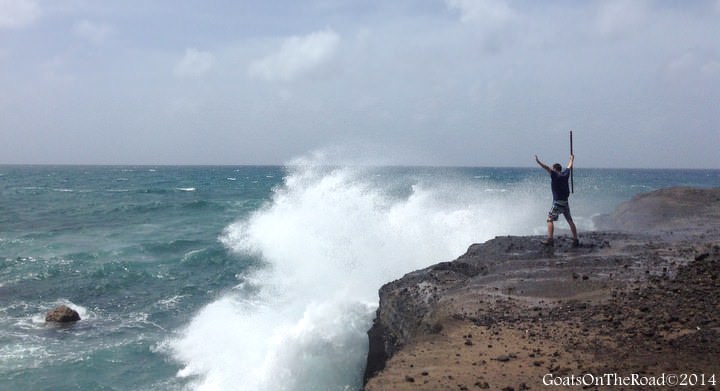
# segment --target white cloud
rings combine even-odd
[[[205,52],[192,48],[187,48],[184,56],[176,66],[174,72],[177,77],[190,77],[203,75],[213,67],[215,63],[215,56],[209,52]]]
[[[596,26],[599,32],[603,35],[610,36],[622,34],[630,30],[643,23],[646,18],[648,10],[648,5],[646,0],[612,0],[602,2],[596,18]]]
[[[30,24],[39,18],[40,14],[40,8],[34,0],[0,0],[0,28],[19,28]]]
[[[700,68],[702,74],[711,77],[718,77],[720,74],[720,60],[709,60],[703,64]]]
[[[697,66],[697,55],[691,52],[686,52],[681,55],[674,58],[669,61],[667,65],[667,71],[672,72],[686,72],[690,70],[696,70]]]
[[[85,20],[75,23],[73,30],[76,35],[81,38],[97,44],[102,43],[106,39],[108,35],[112,33],[112,29],[109,25],[105,24],[95,23]]]
[[[51,58],[41,65],[43,79],[47,82],[57,85],[68,85],[74,83],[76,79],[75,76],[68,71],[68,62],[66,58],[62,56],[56,56]]]
[[[340,41],[340,36],[330,30],[316,32],[303,36],[294,36],[286,39],[277,51],[252,63],[248,69],[251,76],[271,81],[289,81],[300,75],[316,69],[329,61],[337,49]]]
[[[720,77],[720,60],[713,56],[692,51],[688,51],[671,59],[666,65],[665,70],[666,75],[672,79],[678,79],[676,78],[686,79],[690,77],[697,78],[703,78],[707,79]]]
[[[460,12],[460,17],[461,21],[469,23],[475,23],[487,28],[495,28],[500,27],[513,20],[517,17],[516,13],[504,0],[445,0],[446,5],[452,10],[456,10]]]

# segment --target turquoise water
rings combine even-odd
[[[550,200],[549,184],[543,171],[536,168],[329,167],[310,164],[290,167],[140,167],[0,166],[0,390],[352,390],[360,386],[367,340],[365,333],[371,323],[380,285],[416,268],[457,257],[471,244],[504,234],[541,234]],[[571,205],[580,230],[593,230],[592,216],[610,211],[619,203],[640,192],[676,185],[720,187],[719,170],[577,170]],[[44,324],[44,313],[61,303],[79,310],[83,321],[64,327]]]
[[[187,322],[194,312],[237,283],[236,275],[252,267],[258,260],[229,252],[217,239],[224,227],[254,210],[269,197],[271,189],[282,181],[282,169],[275,167],[206,168],[92,167],[2,167],[0,225],[0,390],[83,389],[177,389],[181,383],[174,379],[179,365],[157,352],[158,344]],[[83,321],[69,328],[46,327],[43,323],[44,312],[60,302],[82,307]]]

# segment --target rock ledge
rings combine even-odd
[[[720,296],[720,189],[671,188],[641,195],[618,207],[614,214],[600,218],[604,232],[581,233],[581,247],[573,248],[569,237],[557,237],[555,247],[542,247],[542,237],[498,237],[481,244],[474,244],[458,259],[415,271],[383,286],[379,291],[380,303],[369,337],[369,350],[365,376],[365,390],[456,389],[482,388],[511,389],[542,389],[542,374],[614,371],[623,374],[685,370],[689,373],[701,370],[720,375],[720,347],[706,342],[720,340],[720,315],[715,299]]]

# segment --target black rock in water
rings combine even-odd
[[[64,305],[61,305],[48,312],[45,319],[46,322],[53,322],[64,323],[73,322],[81,320],[78,312]]]

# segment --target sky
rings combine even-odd
[[[566,162],[569,152],[569,131],[573,131],[576,167],[660,168],[720,168],[720,0],[539,1],[535,0],[152,0],[0,0],[0,164],[281,164],[318,151],[333,151],[337,155],[403,165],[496,166],[532,167],[535,153],[545,162]]]

